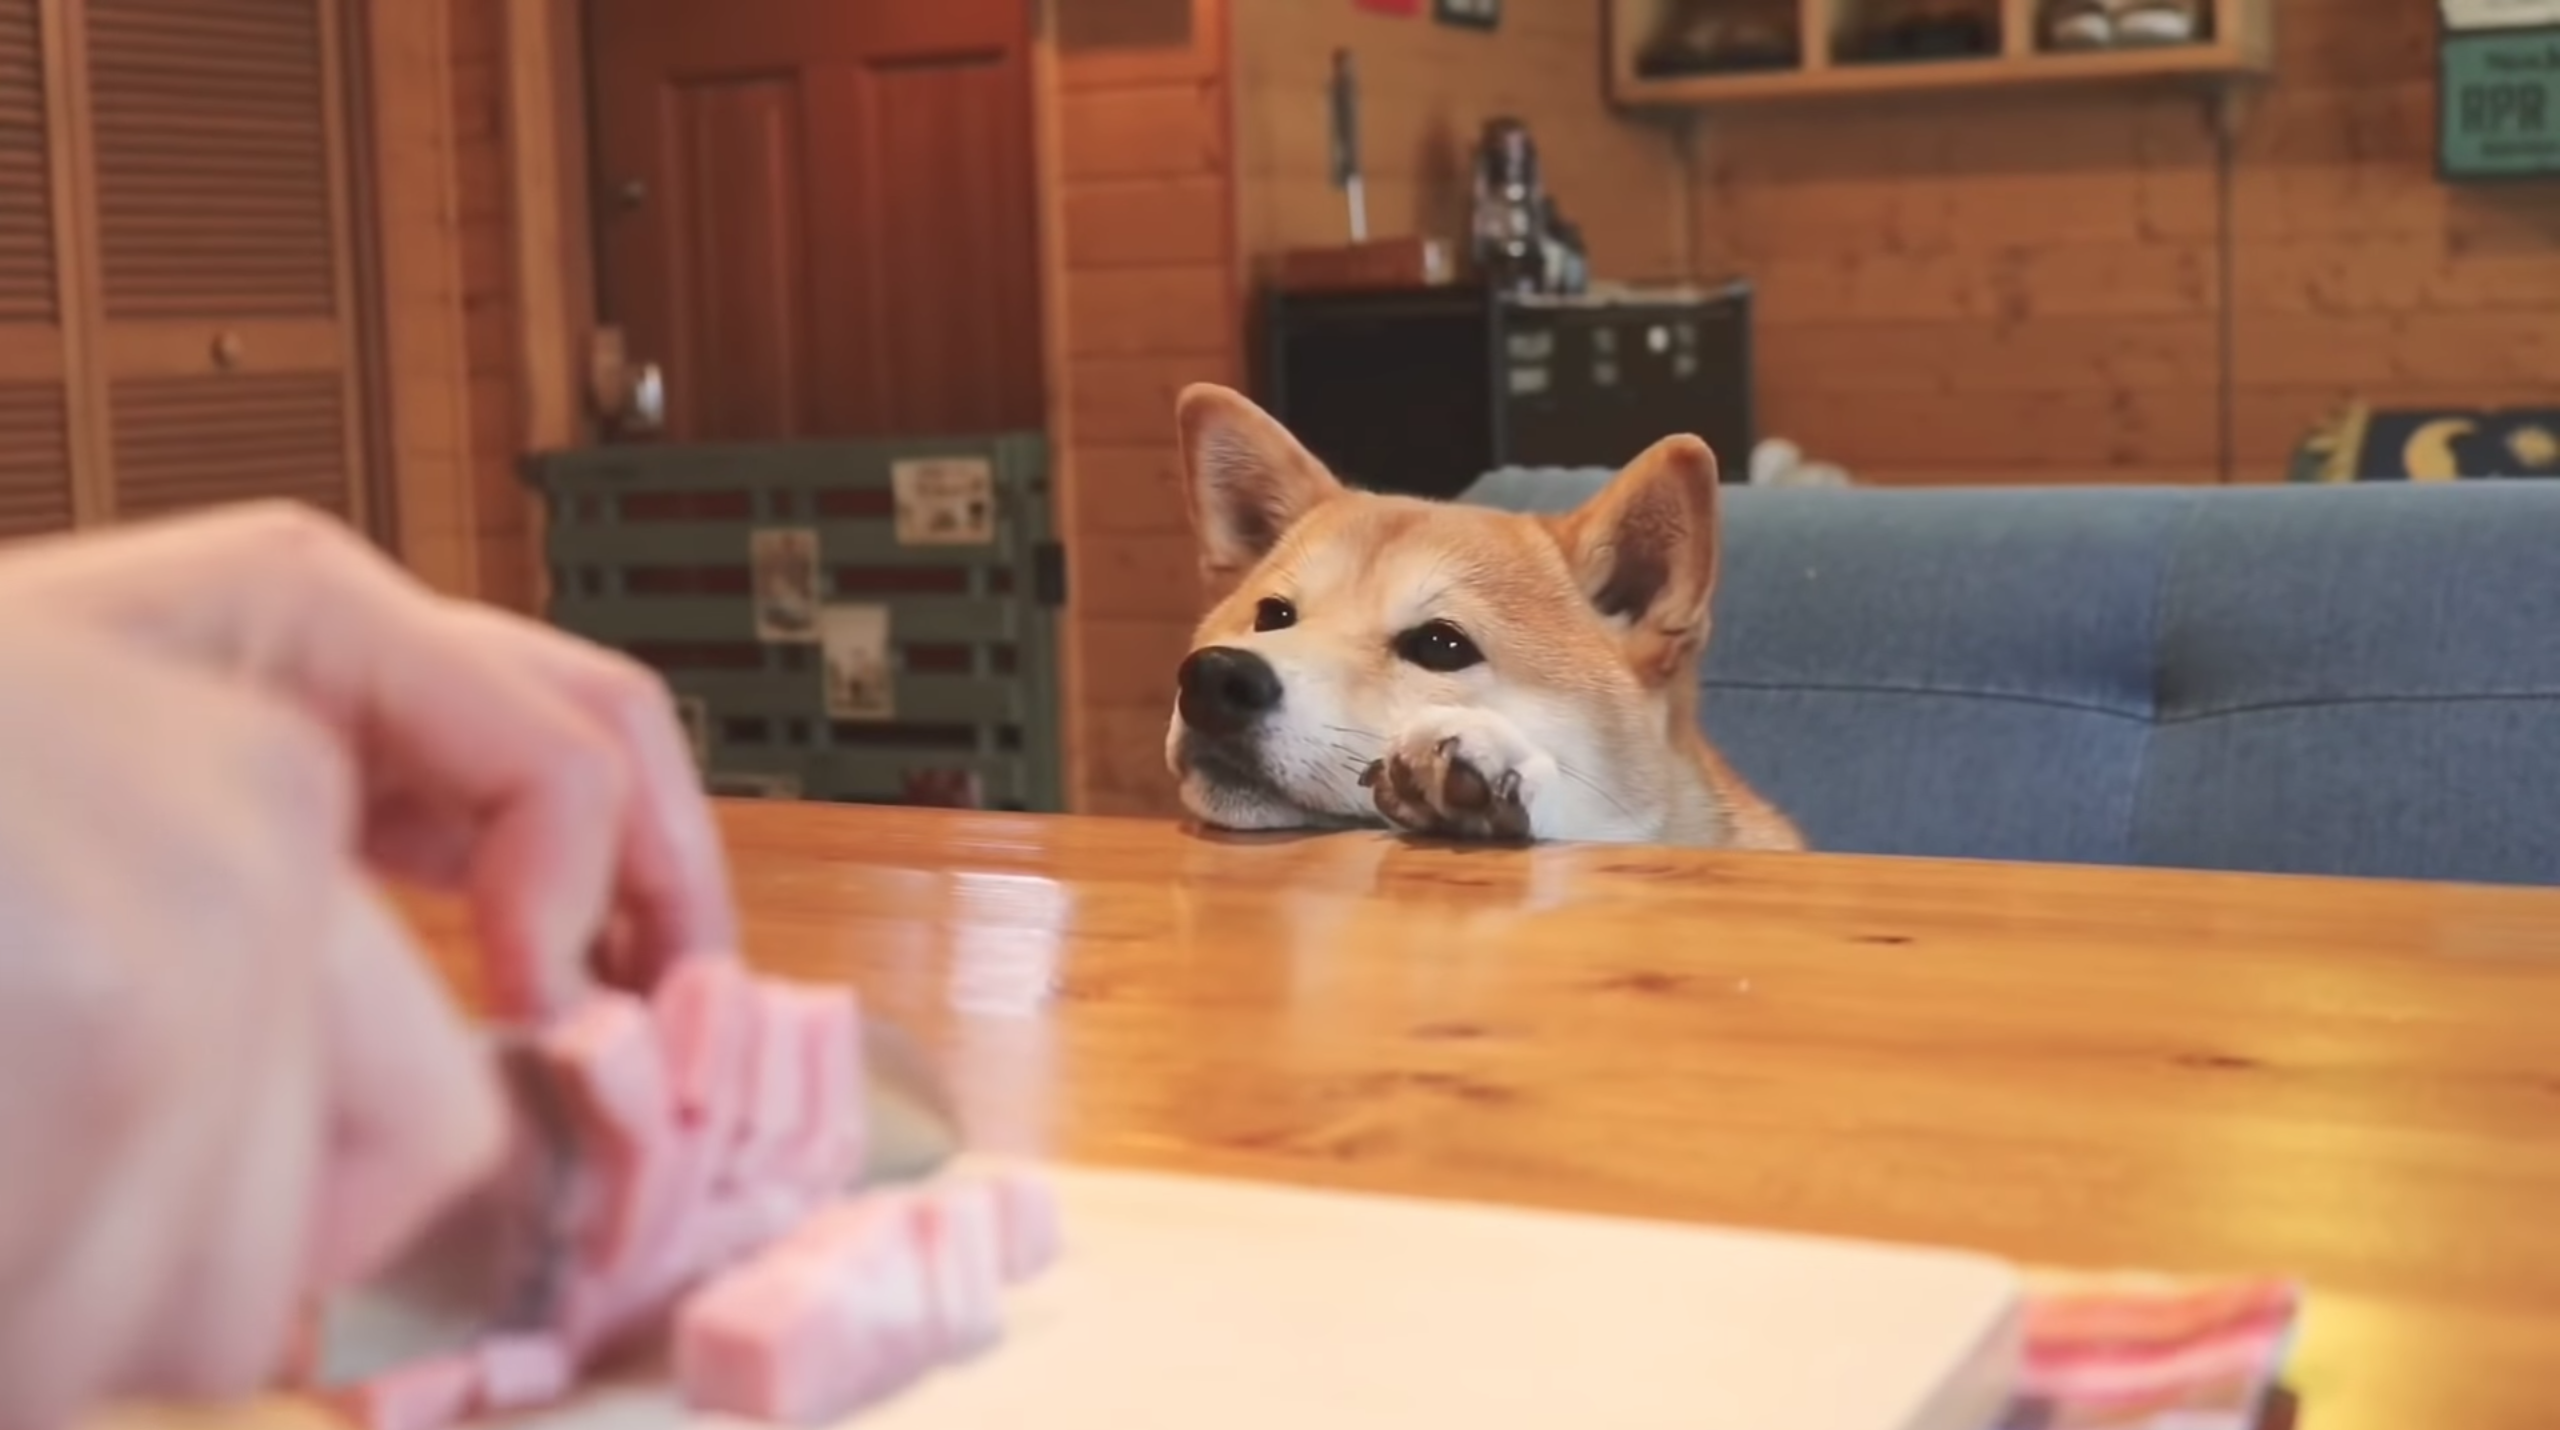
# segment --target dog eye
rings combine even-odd
[[[1255,625],[1256,631],[1271,631],[1285,629],[1295,625],[1297,614],[1293,605],[1287,600],[1276,597],[1265,597],[1258,603]]]
[[[1408,630],[1395,637],[1394,649],[1399,658],[1435,673],[1452,673],[1483,663],[1484,656],[1474,643],[1454,625],[1446,621],[1434,620]]]

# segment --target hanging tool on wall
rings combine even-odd
[[[1357,85],[1353,55],[1348,48],[1334,50],[1329,88],[1332,167],[1331,176],[1333,184],[1344,191],[1347,202],[1350,240],[1356,244],[1367,241],[1368,233],[1364,187],[1359,158]]]

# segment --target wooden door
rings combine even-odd
[[[111,510],[122,518],[247,497],[289,496],[362,521],[363,407],[357,344],[339,0],[79,0],[88,159],[93,175],[98,333],[94,363],[104,390]]]
[[[366,416],[359,356],[342,8],[349,0],[0,0],[0,536],[21,535],[254,497],[294,497],[363,523]]]
[[[974,433],[1038,429],[1043,423],[1029,0],[602,0],[590,7],[603,319],[622,327],[633,359],[659,363],[666,378],[666,435],[679,441]]]

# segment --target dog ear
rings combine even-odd
[[[1703,641],[1718,562],[1718,465],[1710,448],[1696,436],[1676,435],[1656,443],[1623,469],[1609,484],[1553,528],[1578,583],[1598,613],[1625,627],[1665,670]]]
[[[1204,578],[1214,587],[1235,579],[1268,554],[1288,528],[1309,510],[1345,490],[1332,474],[1272,417],[1242,395],[1219,385],[1200,383],[1185,387],[1176,401],[1177,426],[1187,475],[1188,506]]]

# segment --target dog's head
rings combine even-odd
[[[1648,449],[1578,511],[1553,519],[1349,490],[1272,418],[1234,391],[1203,384],[1185,389],[1176,405],[1191,514],[1210,609],[1181,668],[1166,754],[1186,807],[1204,822],[1231,829],[1303,828],[1376,822],[1364,774],[1406,724],[1433,706],[1485,707],[1502,713],[1555,758],[1568,779],[1607,779],[1640,801],[1675,732],[1691,714],[1715,571],[1717,465],[1696,437],[1671,437]]]

